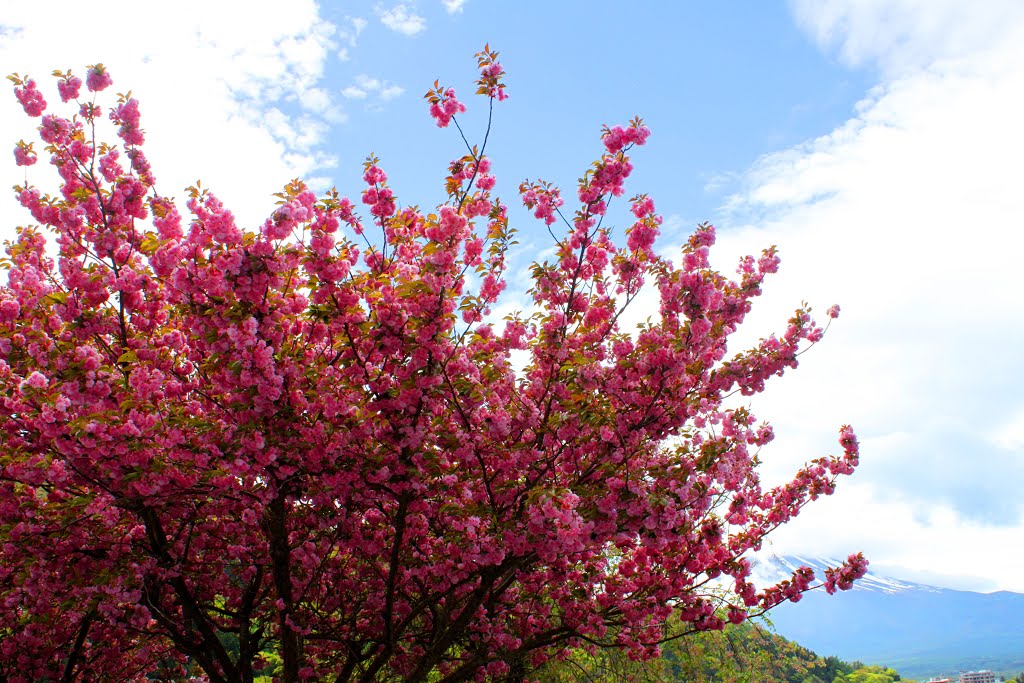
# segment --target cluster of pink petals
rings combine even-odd
[[[140,126],[139,104],[137,99],[131,98],[111,110],[110,119],[119,125],[118,136],[129,146],[136,146],[144,143],[144,136]]]
[[[493,100],[502,101],[507,100],[506,86],[501,78],[506,74],[498,59],[498,52],[492,50],[486,45],[484,49],[476,54],[480,76],[476,82],[478,87],[477,94],[489,97]]]
[[[386,185],[387,177],[384,171],[374,164],[367,167],[363,179],[370,187],[364,191],[361,198],[363,203],[369,206],[371,215],[380,221],[394,215],[397,209],[397,203],[393,191]]]
[[[71,143],[73,128],[69,120],[51,114],[43,116],[40,127],[40,139],[49,144],[68,145]]]
[[[849,590],[857,579],[861,578],[867,573],[868,562],[862,554],[850,555],[844,564],[839,567],[826,570],[825,591],[833,595],[837,590]]]
[[[436,102],[431,103],[429,109],[430,114],[434,119],[437,126],[443,128],[448,126],[455,115],[466,111],[465,105],[457,99],[455,92],[453,88],[447,88]]]
[[[46,107],[46,102],[33,79],[29,79],[20,87],[16,87],[14,92],[17,100],[22,106],[28,116],[35,117],[41,116]]]
[[[59,80],[57,85],[59,94],[63,103],[78,98],[82,84],[82,80],[74,76],[70,76]]]
[[[486,94],[491,97],[500,101],[505,101],[508,97],[505,86],[500,79],[506,73],[500,63],[495,61],[484,64],[481,68],[481,83],[486,89]]]
[[[556,215],[557,211],[564,203],[557,188],[546,186],[542,183],[524,184],[520,191],[521,200],[526,208],[533,210],[534,217],[544,221],[546,225],[552,225],[557,219]]]
[[[603,135],[603,142],[607,150],[611,155],[619,152],[631,145],[644,145],[650,134],[650,130],[646,126],[638,125],[632,125],[627,127],[615,126],[605,131]]]
[[[89,67],[87,74],[86,83],[87,89],[92,92],[98,92],[103,90],[110,86],[113,82],[109,72],[102,65],[99,64]]]
[[[39,159],[33,149],[31,144],[20,143],[14,147],[14,154],[17,166],[31,166]]]

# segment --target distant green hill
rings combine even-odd
[[[860,662],[846,662],[835,657],[823,657],[756,624],[729,625],[724,631],[700,633],[664,644],[662,658],[647,662],[634,662],[618,651],[600,651],[592,655],[580,651],[568,662],[553,663],[540,672],[541,683],[568,683],[578,681],[590,681],[594,683],[619,683],[623,681],[707,683],[892,683],[899,681],[910,683],[894,670],[883,666],[866,666]]]

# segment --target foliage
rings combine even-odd
[[[842,454],[813,460],[786,484],[764,491],[757,476],[758,450],[773,434],[746,410],[723,403],[733,394],[754,395],[824,334],[804,306],[782,334],[726,360],[727,343],[779,261],[774,248],[742,260],[735,280],[708,266],[714,228],[702,224],[683,247],[679,265],[653,251],[661,220],[648,196],[634,196],[624,246],[602,222],[632,169],[629,152],[650,134],[640,120],[603,131],[604,151],[579,181],[580,209],[566,220],[560,190],[544,181],[522,183],[521,199],[548,227],[564,221],[554,260],[533,265],[533,312],[488,322],[504,283],[505,255],[513,237],[482,143],[451,163],[437,210],[401,207],[376,157],[365,163],[364,218],[334,190],[319,199],[299,180],[287,184],[273,213],[256,231],[240,229],[229,210],[199,183],[189,189],[186,211],[155,190],[136,101],[128,92],[105,110],[98,94],[111,84],[110,72],[95,64],[85,79],[57,71],[59,95],[75,115],[51,114],[35,80],[11,76],[25,113],[40,118],[39,135],[62,184],[54,195],[27,184],[16,189],[20,202],[57,240],[51,246],[38,226],[21,227],[4,263],[9,278],[0,295],[0,677],[10,681],[54,679],[251,681],[264,674],[290,681],[523,679],[533,668],[584,644],[642,659],[656,655],[659,642],[745,620],[818,585],[806,567],[776,586],[754,587],[745,555],[856,466],[858,454],[853,430],[841,428]],[[480,52],[478,90],[490,106],[507,97],[496,52]],[[646,284],[659,301],[657,318],[632,331],[619,328],[620,315]],[[426,96],[436,124],[449,127],[465,109],[452,89],[436,85]],[[845,589],[866,570],[862,556],[825,575],[825,590]],[[104,117],[115,123],[120,146],[95,141]],[[40,154],[22,141],[15,161],[29,169]],[[727,577],[728,594],[713,590],[713,581]]]
[[[617,683],[625,681],[685,681],[689,683],[760,683],[766,681],[777,683],[888,683],[903,680],[894,669],[877,666],[866,666],[860,662],[849,663],[832,656],[822,657],[807,649],[778,635],[753,620],[736,625],[728,625],[721,631],[706,631],[663,644],[661,657],[645,661],[635,661],[618,652],[601,651],[590,654],[581,649],[566,661],[549,664],[540,674],[540,683],[567,683],[586,680],[591,683]]]
[[[833,679],[833,683],[892,683],[902,680],[900,676],[894,669],[885,667],[879,665],[861,666],[860,667],[848,673],[838,675]]]

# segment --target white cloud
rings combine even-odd
[[[706,179],[703,188],[704,192],[709,193],[713,193],[718,192],[734,183],[737,179],[737,174],[733,172],[720,172],[709,174]]]
[[[377,4],[375,10],[382,24],[393,31],[409,36],[415,35],[426,29],[426,20],[415,13],[415,9],[405,4],[398,4],[389,9]]]
[[[823,343],[801,358],[802,368],[773,383],[753,404],[755,413],[774,422],[778,439],[764,451],[766,479],[776,482],[808,458],[837,450],[834,428],[850,421],[863,439],[861,470],[830,500],[810,506],[799,522],[779,536],[786,552],[848,552],[864,548],[881,564],[923,571],[928,568],[975,576],[975,586],[1024,589],[1023,580],[1004,569],[1022,561],[1019,539],[1024,538],[1024,504],[1018,492],[1024,472],[1024,439],[1019,438],[1024,405],[1018,385],[1023,374],[1024,298],[1020,296],[1019,259],[1024,247],[1024,198],[1019,181],[1024,149],[1024,12],[1007,11],[1010,5],[906,2],[797,3],[798,18],[825,44],[839,46],[850,64],[876,59],[886,76],[858,107],[856,116],[829,134],[760,160],[746,176],[744,190],[732,198],[720,223],[719,266],[729,268],[737,256],[777,243],[784,262],[741,332],[748,342],[778,327],[802,299],[810,299],[818,312],[837,301],[844,309]],[[1009,557],[1010,563],[981,564],[970,558]],[[993,29],[983,41],[978,26]],[[957,27],[951,37],[938,27]]]
[[[348,61],[350,58],[350,53],[357,45],[359,36],[369,23],[361,17],[352,17],[346,16],[336,30],[337,41],[346,43],[346,45],[339,47],[336,52],[337,58],[341,61]]]
[[[303,106],[311,111],[319,113],[323,113],[329,110],[331,106],[331,101],[328,92],[322,88],[312,88],[305,91],[302,96],[302,102]]]
[[[355,81],[360,87],[367,90],[376,90],[380,89],[381,85],[380,81],[378,79],[370,77],[364,74],[356,75]]]
[[[766,549],[780,555],[805,553],[811,547],[822,556],[845,557],[852,551],[862,551],[879,573],[928,584],[967,590],[1008,590],[1024,592],[1024,577],[1017,569],[1024,563],[1024,550],[1019,529],[984,525],[965,521],[950,506],[937,506],[924,513],[912,502],[890,501],[880,502],[877,488],[866,485],[857,485],[838,492],[830,499],[816,501],[796,519],[774,534]],[[855,515],[856,524],[851,524],[851,515]]]
[[[442,3],[446,11],[450,14],[462,13],[466,0],[442,0]]]
[[[380,90],[380,98],[386,102],[394,99],[402,95],[405,91],[403,87],[395,85],[391,85],[384,87]]]
[[[156,174],[158,191],[178,198],[199,177],[248,225],[255,225],[274,207],[272,194],[291,178],[306,176],[333,161],[318,150],[326,129],[322,121],[341,121],[343,114],[318,85],[327,59],[335,47],[335,27],[319,15],[313,0],[296,1],[285,14],[268,0],[259,0],[242,15],[228,5],[190,0],[157,17],[139,16],[137,5],[126,1],[106,3],[104,13],[77,13],[70,0],[45,4],[20,3],[5,8],[0,35],[0,64],[37,79],[52,107],[60,107],[50,70],[70,68],[84,76],[84,66],[102,60],[114,78],[113,92],[131,90],[138,97],[147,138],[146,151]],[[0,98],[0,123],[9,147],[19,138],[34,139],[34,126],[10,95]],[[1,237],[11,237],[15,226],[31,220],[6,192],[0,194]],[[28,169],[29,181],[44,187],[52,186],[56,178],[45,162]],[[3,163],[0,187],[24,181],[24,170]],[[82,36],[118,35],[117,41],[81,41]],[[74,23],[51,21],[53,15],[77,15]],[[116,96],[110,91],[101,94],[100,103],[112,104]],[[141,30],[139,26],[159,26],[158,30]]]
[[[355,83],[342,89],[341,93],[346,99],[361,100],[371,99],[375,100],[366,106],[375,108],[400,96],[405,92],[404,87],[363,74],[358,74],[354,79]]]
[[[341,90],[342,95],[349,99],[357,99],[361,100],[367,98],[367,92],[364,90],[356,86],[349,86]]]
[[[1002,449],[1010,451],[1020,452],[1024,451],[1024,408],[1010,419],[993,431],[992,440],[995,445]]]
[[[1024,19],[1024,5],[1017,0],[988,0],[978,6],[958,0],[802,0],[791,0],[792,9],[799,24],[822,46],[829,49],[837,48],[844,62],[852,66],[875,62],[888,71],[893,72],[930,65],[937,57],[957,58],[973,54],[979,49],[1005,38],[1008,30]]]

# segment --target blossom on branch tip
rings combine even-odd
[[[88,67],[86,82],[87,89],[92,92],[98,92],[103,90],[110,86],[113,82],[109,73],[101,63]]]
[[[38,158],[34,151],[31,143],[25,143],[22,141],[15,146],[14,153],[17,166],[29,166],[34,164],[37,162]]]
[[[46,102],[33,79],[28,79],[23,86],[15,88],[15,94],[17,99],[22,106],[24,110],[29,116],[36,117],[41,116],[46,107]]]
[[[67,102],[73,99],[77,99],[82,85],[82,80],[76,76],[59,80],[58,83],[58,91],[62,101]]]
[[[454,88],[447,88],[442,92],[439,88],[435,94],[433,91],[426,96],[430,99],[429,113],[434,119],[438,127],[444,128],[448,126],[455,115],[466,111],[465,105],[457,99]]]

